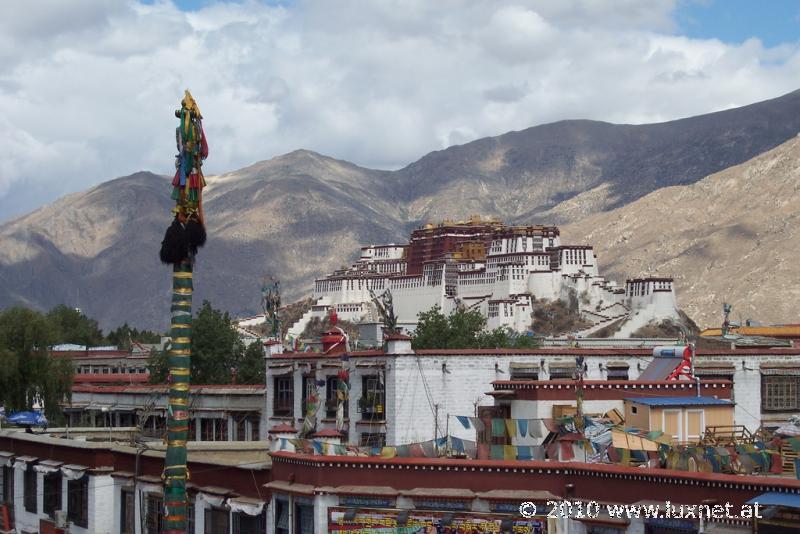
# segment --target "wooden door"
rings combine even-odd
[[[682,410],[666,409],[662,411],[662,429],[665,434],[671,435],[674,442],[683,442],[685,435],[683,431]]]

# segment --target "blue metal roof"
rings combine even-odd
[[[754,504],[758,503],[761,506],[781,506],[791,508],[800,509],[800,494],[794,494],[774,492],[768,492],[747,501],[747,504]]]
[[[626,398],[623,400],[651,406],[703,406],[726,405],[733,405],[732,401],[710,397],[700,397],[693,396],[689,397],[634,397]]]

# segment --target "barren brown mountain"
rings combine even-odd
[[[561,121],[437,151],[397,171],[371,170],[302,149],[228,174],[208,178],[205,202],[209,239],[195,267],[196,296],[236,315],[255,313],[259,308],[261,279],[268,274],[280,278],[286,303],[309,295],[315,277],[354,261],[362,244],[406,241],[410,229],[424,222],[474,215],[494,216],[511,223],[565,223],[624,205],[660,188],[694,183],[710,174],[743,162],[792,138],[800,129],[800,90],[781,97],[735,109],[653,125],[619,125],[590,121]],[[170,292],[169,269],[158,262],[158,246],[170,219],[169,179],[142,171],[63,198],[15,220],[0,224],[0,308],[20,303],[44,310],[61,303],[80,307],[106,330],[126,322],[139,328],[167,329]],[[762,271],[728,273],[732,286],[746,282],[746,276],[764,276],[778,288],[789,283],[791,245],[785,240],[783,249],[768,252],[778,259],[775,267],[753,263]],[[588,236],[581,226],[567,232],[568,241],[585,240],[598,244],[608,256],[628,257],[620,250],[607,248],[609,234]],[[738,250],[749,229],[746,214],[731,213],[726,234]],[[720,243],[690,252],[706,266],[716,267],[729,250]],[[675,270],[684,298],[691,286],[702,290],[705,271]],[[655,230],[630,249],[631,258],[656,257],[647,238],[664,239]],[[715,206],[709,201],[692,226],[702,233],[722,224],[702,214]],[[651,264],[607,262],[614,271],[636,275]],[[766,301],[774,296],[763,290],[763,303],[752,313],[736,302],[738,311],[767,318]],[[708,300],[702,314],[716,307],[722,296],[700,293],[690,298]],[[661,229],[676,228],[671,216],[652,224]],[[738,199],[742,205],[762,206],[756,200]],[[700,239],[671,232],[676,239]],[[780,220],[771,232],[781,233]],[[752,285],[754,293],[768,286]],[[658,248],[673,250],[665,241]],[[165,152],[165,164],[173,155]]]
[[[795,137],[778,147],[741,164],[712,175],[692,185],[663,188],[619,209],[592,216],[562,229],[562,237],[568,241],[592,243],[598,253],[602,271],[620,278],[626,274],[666,275],[675,277],[679,304],[699,325],[714,326],[721,324],[722,304],[728,302],[734,305],[733,319],[749,318],[771,323],[798,323],[800,319],[797,302],[800,298],[800,253],[797,246],[800,241],[800,137]]]

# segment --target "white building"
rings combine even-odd
[[[592,247],[587,245],[562,245],[558,228],[553,226],[507,226],[498,222],[474,219],[467,222],[430,224],[413,232],[407,245],[394,244],[362,247],[360,258],[353,265],[316,280],[314,286],[314,306],[288,331],[291,336],[299,336],[312,317],[324,318],[333,308],[340,319],[355,322],[375,323],[381,321],[370,295],[390,291],[398,323],[408,332],[414,330],[419,312],[438,306],[447,314],[459,306],[479,310],[487,319],[487,328],[506,327],[521,332],[530,330],[531,315],[537,300],[577,300],[581,315],[593,324],[580,334],[588,334],[621,319],[631,323],[617,335],[624,337],[647,322],[678,318],[672,279],[648,278],[629,280],[623,288],[600,276],[596,256]]]
[[[576,356],[583,356],[586,368],[585,380],[635,381],[652,360],[652,349],[613,348],[587,349],[561,347],[538,349],[412,350],[408,337],[398,336],[390,339],[385,349],[352,352],[346,357],[321,353],[272,353],[266,358],[267,388],[265,419],[269,428],[285,424],[300,430],[305,414],[302,408],[308,395],[316,392],[324,402],[317,416],[317,429],[336,428],[336,392],[339,372],[348,371],[350,388],[349,401],[345,407],[345,442],[366,445],[397,445],[429,440],[447,434],[469,440],[475,440],[475,429],[464,429],[454,416],[477,416],[480,407],[492,407],[491,383],[498,380],[541,380],[572,379]],[[707,380],[723,379],[733,381],[732,400],[736,403],[735,421],[753,431],[762,425],[777,426],[800,408],[800,349],[749,349],[697,350],[696,375]]]

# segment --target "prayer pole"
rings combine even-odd
[[[169,372],[168,376],[169,390],[165,464],[162,476],[164,484],[163,534],[185,534],[188,522],[187,513],[188,507],[186,486],[189,476],[186,445],[189,437],[189,407],[192,329],[193,266],[198,248],[204,245],[206,238],[202,205],[202,190],[205,184],[201,169],[202,163],[209,153],[202,125],[202,117],[195,101],[187,89],[179,110],[174,113],[181,120],[176,132],[177,152],[172,197],[176,202],[174,220],[167,230],[161,246],[160,257],[162,262],[173,265],[173,292],[171,306],[171,336],[168,360]]]

